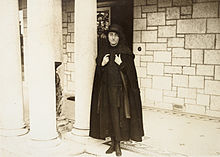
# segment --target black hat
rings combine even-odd
[[[121,26],[117,24],[114,24],[110,25],[108,30],[107,33],[110,32],[115,32],[119,34],[122,34],[123,32],[123,30]]]

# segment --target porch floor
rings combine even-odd
[[[193,157],[198,156],[205,157],[213,156],[215,157],[220,156],[220,120],[216,118],[205,117],[197,115],[190,115],[149,108],[143,108],[145,136],[143,142],[137,143],[131,141],[121,144],[122,150],[122,156],[127,157]],[[91,138],[81,138],[70,133],[73,121],[61,120],[59,130],[62,133],[61,138],[61,142],[58,146],[51,148],[34,148],[29,145],[29,134],[17,137],[0,137],[0,157],[38,157],[40,156],[45,157],[111,157],[115,156],[115,153],[109,155],[105,154],[109,144],[108,140],[104,141]],[[66,118],[71,119],[73,114],[69,114],[67,109],[63,111]],[[69,101],[64,104],[72,108],[73,102]]]

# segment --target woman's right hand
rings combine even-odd
[[[103,66],[107,64],[109,62],[109,58],[110,54],[106,54],[103,58],[101,65]]]

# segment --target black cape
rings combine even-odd
[[[134,63],[134,55],[128,47],[121,43],[115,50],[120,53],[122,62],[119,67],[122,80],[125,98],[124,99],[123,113],[120,119],[121,130],[122,140],[133,140],[138,142],[142,141],[142,136],[144,136],[143,126],[142,107],[139,88],[137,79],[137,75]],[[89,136],[99,139],[104,139],[107,137],[111,136],[111,128],[108,126],[111,126],[111,121],[109,109],[108,94],[108,84],[106,83],[108,78],[105,66],[101,66],[102,59],[105,54],[109,52],[108,43],[102,42],[105,46],[100,50],[98,55],[96,59],[96,63],[97,63],[94,77],[92,97],[91,103],[90,122],[90,129]]]

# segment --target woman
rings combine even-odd
[[[107,35],[107,43],[102,42],[102,48],[100,48],[96,61],[97,64],[96,69],[93,87],[92,101],[91,103],[90,126],[90,136],[99,139],[104,139],[107,137],[111,137],[111,144],[110,148],[106,152],[107,154],[112,153],[115,151],[117,156],[121,156],[120,141],[134,140],[139,142],[142,141],[142,136],[144,135],[142,117],[142,111],[140,95],[140,91],[138,86],[136,70],[134,64],[134,55],[131,51],[126,44],[125,37],[123,33],[122,28],[118,25],[115,24],[110,26]]]

